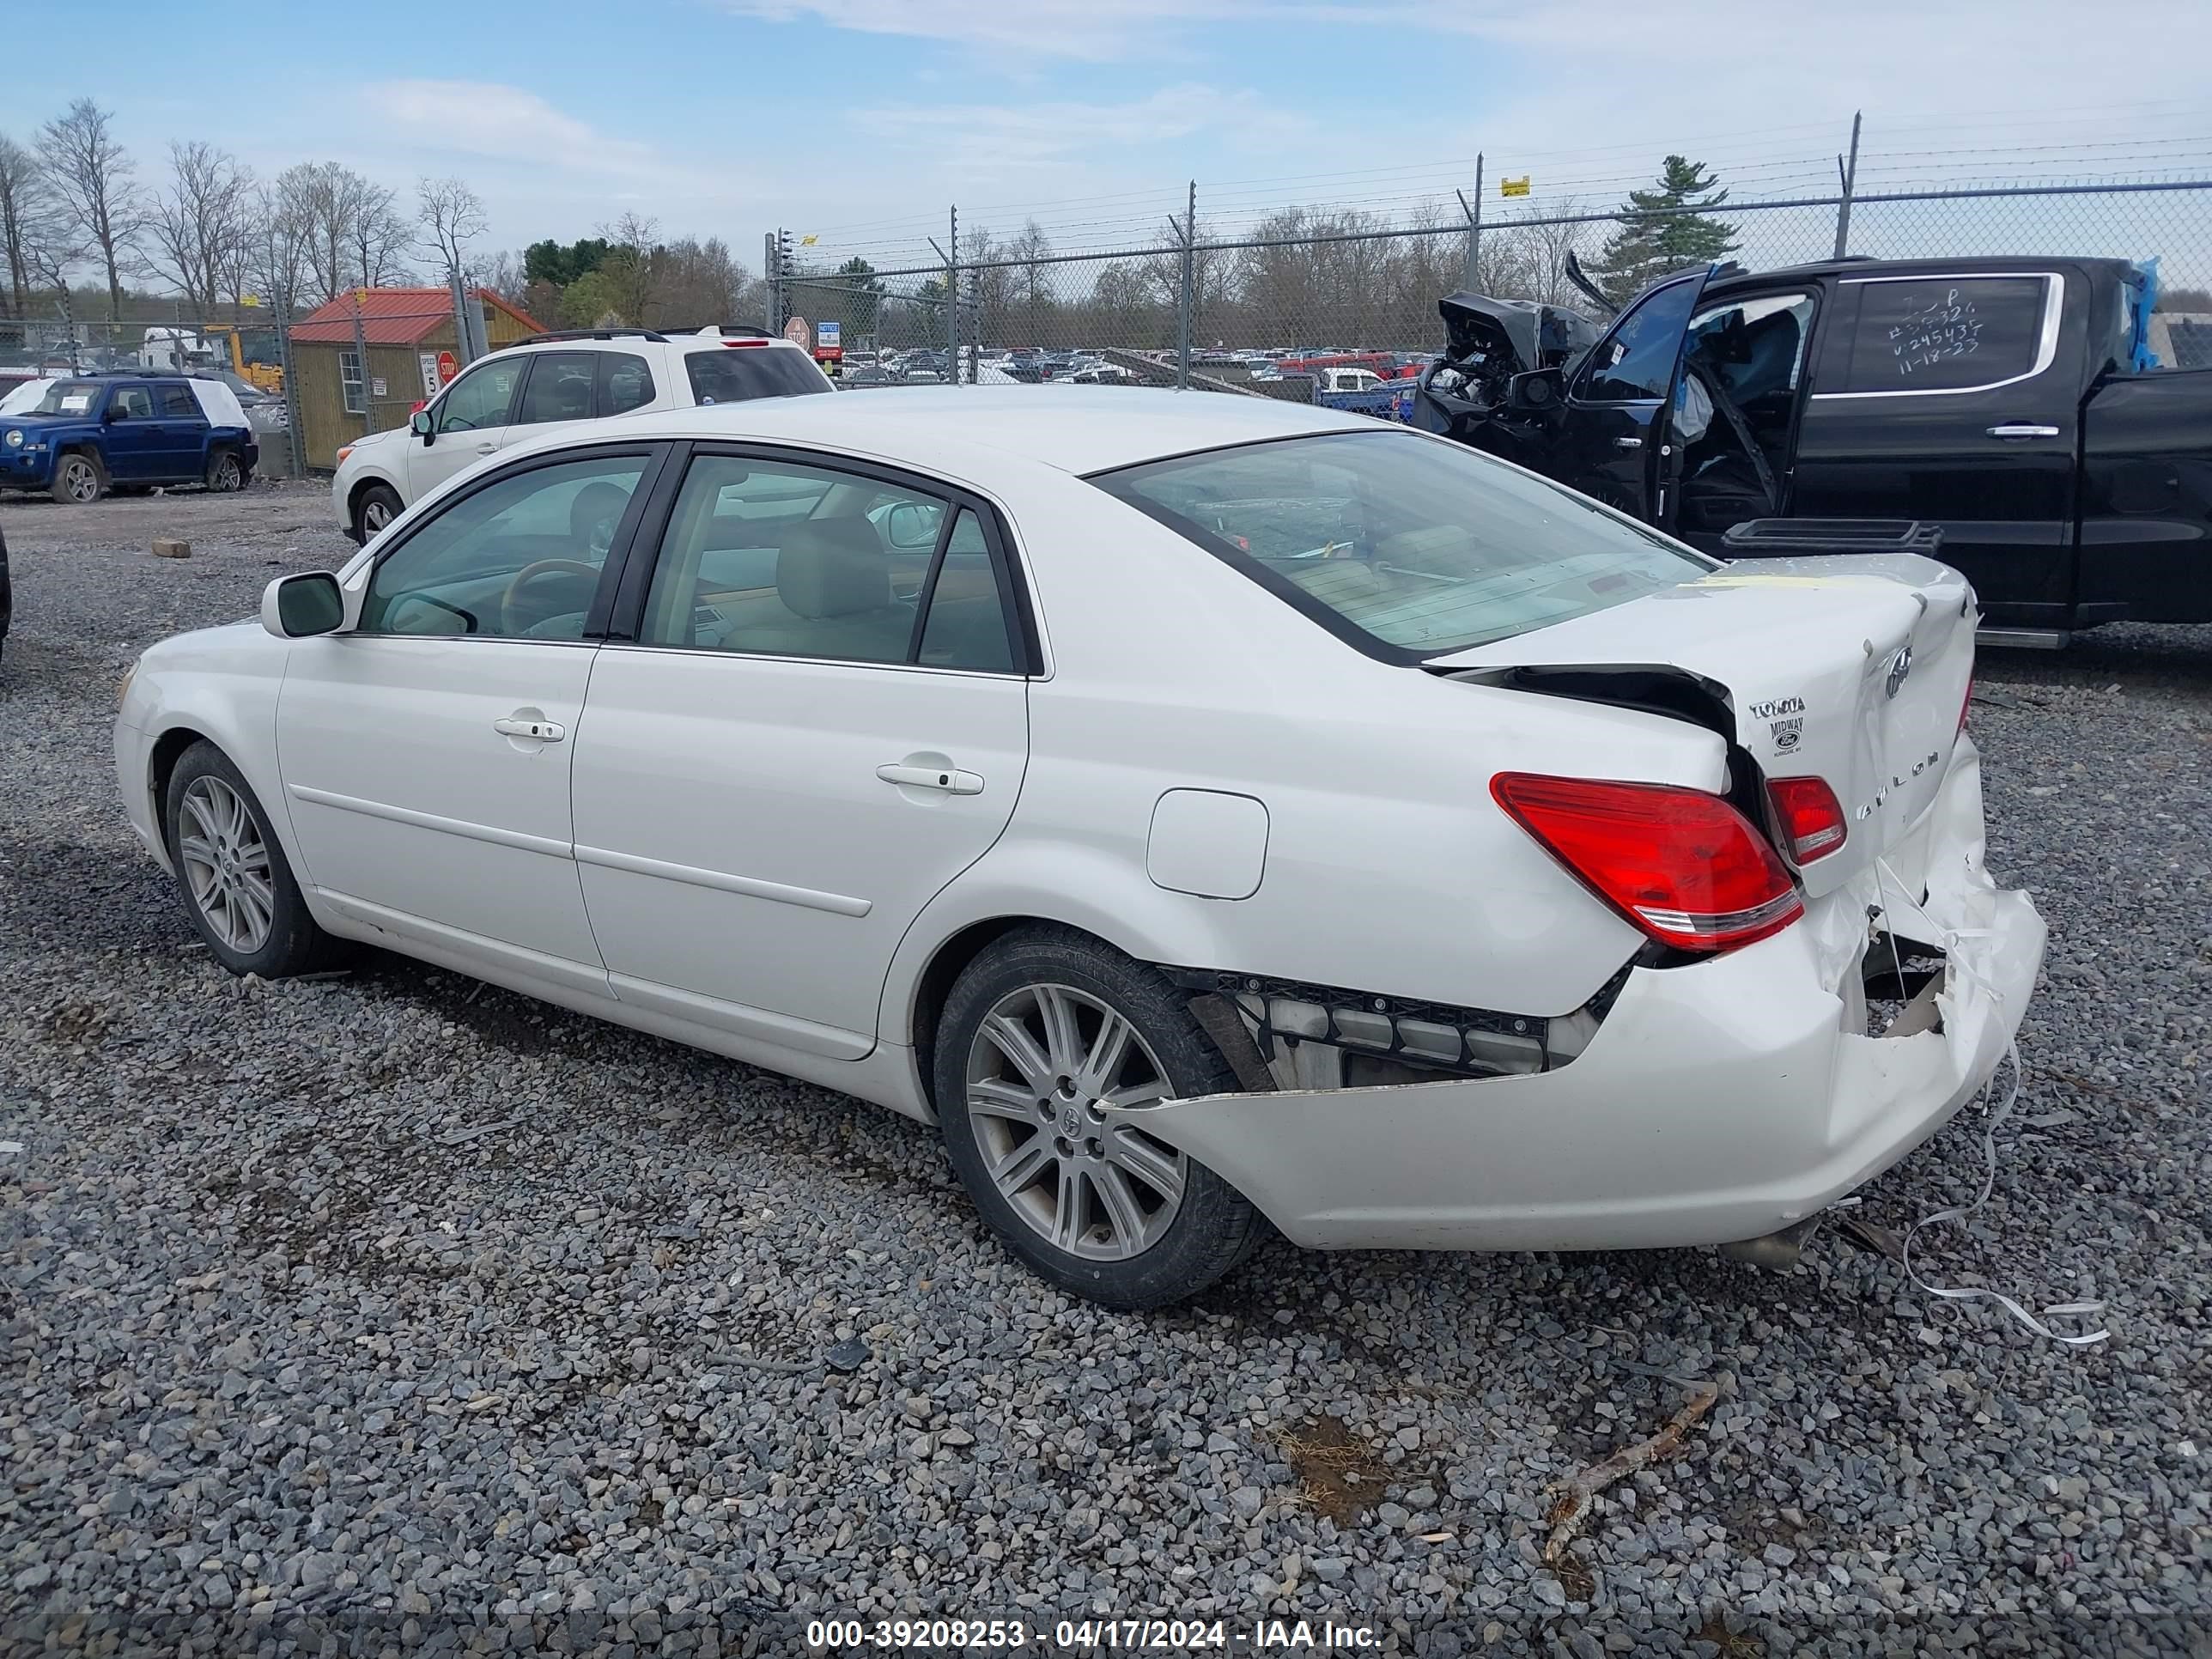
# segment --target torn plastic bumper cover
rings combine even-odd
[[[1674,1247],[1752,1239],[1801,1222],[1896,1162],[1942,1127],[1995,1072],[2019,1027],[2043,955],[2045,927],[2025,892],[1998,890],[1984,870],[1978,763],[1963,741],[1958,763],[1914,836],[1924,850],[1926,898],[1915,905],[1883,865],[1811,903],[1802,922],[1740,951],[1688,967],[1632,969],[1585,1049],[1564,1068],[1488,1078],[1204,1097],[1124,1109],[1151,1134],[1205,1163],[1247,1194],[1294,1243],[1313,1248],[1560,1249]],[[1872,910],[1898,935],[1940,942],[1947,957],[1933,1029],[1866,1036],[1861,987]]]

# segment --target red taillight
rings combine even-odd
[[[1840,805],[1826,781],[1815,775],[1771,780],[1767,788],[1784,838],[1795,861],[1801,866],[1838,850],[1846,841],[1848,827]]]
[[[1685,951],[1711,954],[1747,945],[1781,930],[1802,914],[1802,904],[1787,869],[1754,828],[1724,799],[1702,792],[1668,786],[1504,773],[1494,777],[1491,791],[1499,805],[1590,890],[1656,941]]]
[[[764,346],[771,343],[767,338],[740,338],[738,339],[724,339],[721,343],[726,348],[736,349]]]

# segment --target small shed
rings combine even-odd
[[[305,459],[309,468],[334,468],[337,447],[366,434],[404,425],[412,407],[433,394],[459,364],[459,337],[448,288],[375,288],[349,292],[314,309],[291,327],[290,334]],[[473,290],[483,307],[486,339],[495,350],[545,331],[538,324],[488,289]],[[357,355],[355,316],[358,304],[366,363]]]

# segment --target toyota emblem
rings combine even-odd
[[[1886,696],[1893,700],[1910,675],[1912,665],[1912,649],[1908,644],[1899,651],[1890,663],[1886,683]]]

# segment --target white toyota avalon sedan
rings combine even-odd
[[[2020,1024],[2045,945],[2038,913],[1986,873],[1977,752],[1964,731],[1977,610],[1956,574],[1915,556],[1722,566],[1563,488],[1443,440],[1349,416],[1213,393],[953,389],[878,399],[810,398],[647,413],[516,444],[421,500],[343,568],[273,582],[258,619],[172,638],[139,659],[114,734],[128,816],[232,972],[285,975],[359,940],[829,1086],[936,1124],[973,1200],[1007,1246],[1056,1285],[1121,1307],[1182,1298],[1231,1267],[1270,1224],[1310,1248],[1589,1249],[1729,1243],[1786,1249],[1822,1209],[1923,1142],[1988,1079]]]

